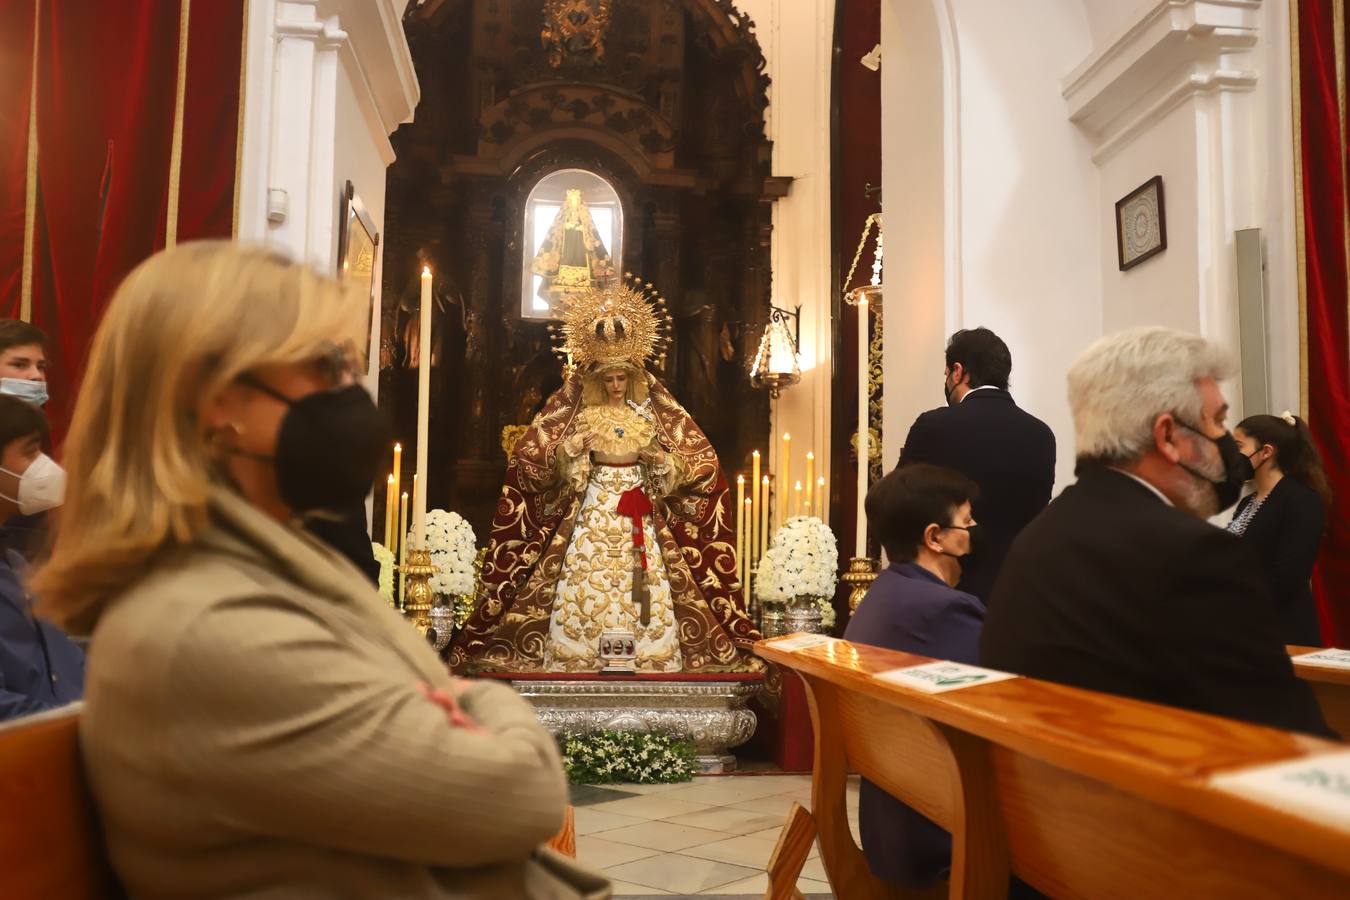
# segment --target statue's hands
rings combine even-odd
[[[596,442],[596,433],[589,431],[575,434],[564,443],[564,450],[569,456],[576,457],[590,450]]]
[[[653,469],[659,469],[663,468],[667,460],[667,456],[663,451],[656,447],[649,447],[639,451],[639,460],[645,465]]]

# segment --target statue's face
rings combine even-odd
[[[601,374],[601,380],[604,387],[606,396],[611,402],[621,401],[626,397],[629,376],[627,372],[620,369],[606,371]]]

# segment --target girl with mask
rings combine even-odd
[[[81,699],[85,657],[79,647],[49,622],[34,615],[31,598],[26,588],[26,531],[6,527],[0,546],[0,721],[52,709]],[[47,419],[38,408],[15,397],[0,395],[0,519],[8,520],[21,513],[39,514],[60,505],[64,494],[65,472],[41,450],[48,433]]]
[[[386,444],[379,411],[353,376],[351,347],[366,334],[367,301],[331,279],[263,250],[205,241],[168,249],[138,266],[118,288],[96,335],[66,445],[69,485],[50,559],[33,584],[38,597],[61,621],[93,633],[80,745],[113,865],[131,896],[577,897],[602,881],[537,848],[561,827],[567,790],[556,748],[529,705],[506,686],[453,679],[423,638],[396,613],[346,559],[304,531],[303,520],[318,510],[346,510],[369,491]]]
[[[1322,646],[1319,616],[1309,583],[1325,525],[1325,514],[1332,498],[1320,455],[1305,421],[1286,411],[1280,416],[1259,415],[1246,418],[1234,429],[1234,439],[1252,466],[1255,491],[1242,500],[1227,530],[1243,537],[1258,556],[1280,616],[1284,644]]]

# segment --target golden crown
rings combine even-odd
[[[570,355],[571,365],[587,368],[593,365],[629,365],[641,371],[649,358],[663,359],[668,344],[671,319],[666,309],[666,303],[652,285],[629,273],[624,274],[624,283],[590,290],[569,296],[558,304],[562,325],[550,325],[550,332],[563,343],[555,350],[561,355]]]

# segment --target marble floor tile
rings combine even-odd
[[[778,840],[781,834],[781,827],[766,829],[746,836],[763,840],[767,840],[776,846]],[[811,850],[807,858],[813,858],[819,855],[818,842],[813,841],[811,845]]]
[[[828,876],[824,868],[823,863],[819,858],[807,859],[803,867],[800,877],[802,878],[820,881],[828,881]]]
[[[780,794],[798,786],[784,783],[781,777],[771,776],[713,778],[665,795],[675,799],[717,806],[731,805],[740,802]]]
[[[753,868],[675,854],[662,854],[645,859],[605,869],[607,876],[640,885],[645,885],[680,894],[695,894],[730,883],[743,880],[757,874]]]
[[[784,816],[769,815],[751,810],[723,807],[706,809],[702,811],[673,817],[665,820],[678,825],[686,825],[739,835],[760,831],[772,827],[782,827]]]
[[[634,796],[630,793],[607,786],[582,785],[571,785],[569,792],[569,803],[575,807],[593,806],[600,803],[623,799]]]
[[[606,813],[611,813],[648,820],[668,819],[677,816],[700,812],[715,808],[707,804],[674,799],[668,794],[634,796],[586,807],[586,809]]]
[[[655,855],[661,851],[611,841],[595,835],[578,836],[576,842],[576,858],[579,863],[590,868],[603,869]]]
[[[641,795],[660,794],[675,790],[683,789],[693,786],[699,779],[692,782],[681,782],[666,784],[630,784],[626,783],[607,785],[606,787],[632,795]]]
[[[747,836],[738,836],[724,840],[696,846],[683,851],[684,855],[692,856],[760,869],[765,868],[776,845],[776,840],[768,840]]]
[[[642,824],[643,820],[635,817],[597,811],[594,807],[584,807],[575,809],[575,828],[578,836],[596,833],[625,826]]]
[[[638,822],[595,835],[605,840],[665,852],[680,851],[703,844],[724,840],[735,835],[728,833],[702,828],[657,821],[649,822]]]
[[[657,895],[669,895],[670,892],[646,886],[633,884],[612,879],[613,895],[616,900],[625,897],[641,897]]]
[[[771,815],[775,815],[785,819],[794,804],[799,804],[809,811],[811,806],[789,795],[777,795],[749,800],[739,801],[729,805],[735,808],[755,811]]]
[[[766,873],[760,873],[743,880],[704,891],[705,894],[737,895],[750,895],[761,896],[768,890],[768,879]],[[800,878],[797,883],[798,890],[807,895],[816,895],[833,896],[831,889],[827,882],[821,882],[804,878]]]

